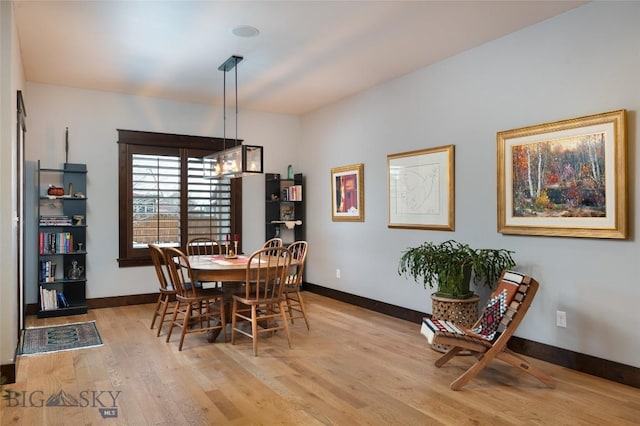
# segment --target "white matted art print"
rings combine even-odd
[[[443,230],[454,231],[454,144],[440,147],[388,155],[388,227]]]

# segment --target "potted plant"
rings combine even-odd
[[[438,244],[431,242],[426,242],[417,247],[410,247],[404,251],[399,262],[398,273],[410,276],[417,282],[421,280],[425,288],[437,286],[437,291],[431,295],[432,303],[432,318],[441,319],[452,321],[459,325],[469,327],[473,325],[478,317],[478,305],[479,297],[470,290],[471,275],[476,284],[481,283],[490,288],[494,287],[503,270],[513,267],[515,263],[511,255],[514,252],[504,249],[474,249],[467,245],[453,240],[449,240]],[[440,352],[447,352],[449,348],[444,345],[433,343],[431,348]]]
[[[456,299],[466,299],[474,296],[473,292],[468,289],[472,275],[475,284],[482,283],[491,289],[496,284],[503,270],[511,268],[516,265],[511,255],[514,252],[504,249],[474,249],[467,245],[453,240],[449,240],[438,244],[431,242],[426,242],[417,247],[411,247],[404,251],[400,259],[398,270],[399,275],[411,276],[417,283],[421,280],[426,290],[427,284],[431,289],[437,283],[437,290],[434,296]]]

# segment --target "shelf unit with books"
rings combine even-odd
[[[87,197],[86,192],[87,170],[85,164],[65,163],[61,169],[40,167],[42,162],[38,161],[37,175],[38,213],[38,241],[37,245],[38,255],[38,317],[43,318],[87,313],[86,294],[86,239],[87,235],[86,208]]]
[[[305,215],[304,192],[304,176],[300,173],[294,175],[292,179],[282,179],[279,173],[265,173],[265,241],[277,237],[282,238],[285,246],[295,241],[300,241],[305,239]]]

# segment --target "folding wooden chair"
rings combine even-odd
[[[480,317],[474,325],[470,328],[458,326],[449,321],[424,318],[421,331],[430,342],[450,346],[449,350],[435,362],[436,367],[441,367],[462,351],[470,351],[475,357],[477,361],[450,385],[452,390],[459,390],[480,372],[495,358],[499,359],[530,374],[551,388],[555,387],[555,380],[532,365],[525,359],[507,348],[507,343],[521,322],[530,306],[539,286],[538,282],[531,277],[512,271],[504,271],[500,279],[497,288],[492,294]]]

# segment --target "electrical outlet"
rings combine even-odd
[[[340,279],[341,277],[341,273],[340,269],[336,269],[336,278]]]
[[[567,320],[566,316],[566,312],[562,311],[557,311],[556,314],[556,324],[559,328],[560,327],[566,328],[567,324],[566,322]]]

